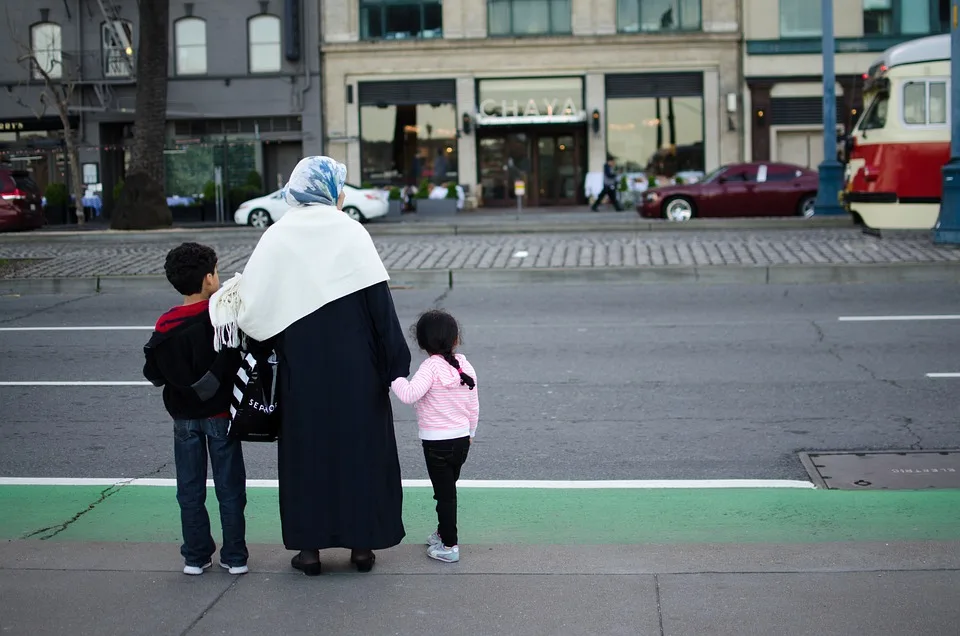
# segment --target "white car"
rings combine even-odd
[[[268,195],[246,201],[239,206],[234,215],[235,223],[239,225],[248,225],[258,228],[265,228],[278,221],[289,208],[282,196],[282,189]],[[348,184],[344,186],[345,198],[343,212],[361,223],[387,215],[389,209],[388,192],[374,189],[361,189]]]

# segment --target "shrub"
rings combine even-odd
[[[236,209],[241,204],[246,201],[259,197],[261,193],[259,190],[249,185],[236,187],[231,189],[229,193],[229,202],[232,209]]]
[[[448,199],[459,199],[457,188],[456,184],[453,184],[449,186],[448,185],[446,197]]]
[[[247,174],[244,186],[241,187],[248,187],[258,193],[263,193],[263,183],[261,175],[255,171],[249,171]]]
[[[216,186],[215,182],[211,180],[204,185],[202,195],[203,199],[207,202],[214,202],[216,198]]]
[[[402,190],[398,187],[392,187],[389,192],[389,197],[388,195],[389,200],[396,200],[398,201],[402,199]]]
[[[57,208],[68,207],[70,197],[68,188],[65,184],[57,183],[53,183],[47,186],[45,194],[48,207]]]
[[[428,199],[430,192],[430,181],[427,179],[423,179],[420,184],[417,191],[415,198],[420,199]]]

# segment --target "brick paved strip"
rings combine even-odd
[[[751,267],[863,264],[892,265],[907,263],[960,263],[960,248],[934,245],[927,234],[907,234],[879,239],[852,229],[820,230],[790,230],[751,232],[716,231],[664,233],[655,235],[639,233],[601,233],[588,235],[542,234],[494,236],[375,237],[375,242],[387,268],[392,272],[453,270],[608,269],[643,267],[658,268],[726,266]],[[45,241],[4,236],[0,244],[0,260],[17,264],[0,269],[0,278],[33,278],[162,275],[165,253],[183,239],[160,235],[132,238],[118,233],[109,240],[85,241],[82,236]],[[246,234],[231,236],[211,236],[208,242],[218,251],[225,274],[240,270],[255,246],[256,235]],[[519,251],[528,252],[524,258],[514,256]]]

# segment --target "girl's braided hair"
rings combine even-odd
[[[459,362],[453,353],[454,348],[462,341],[460,328],[455,318],[444,310],[431,310],[422,314],[413,328],[413,335],[421,349],[430,355],[440,355],[448,363],[458,371],[461,379],[461,385],[465,385],[472,391],[475,387],[475,380],[461,369]]]

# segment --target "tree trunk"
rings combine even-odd
[[[112,217],[112,228],[127,230],[162,228],[172,225],[172,215],[166,201],[165,186],[165,140],[168,70],[169,0],[140,0],[136,109],[130,167]]]
[[[78,225],[83,225],[85,221],[84,207],[82,201],[84,192],[77,140],[69,118],[70,89],[65,89],[61,92],[57,92],[56,101],[59,115],[63,129],[65,148],[65,157],[70,177],[68,188],[74,199],[76,216]]]

